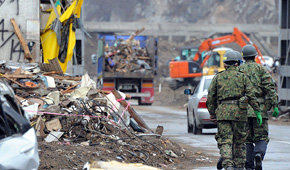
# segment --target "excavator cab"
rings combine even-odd
[[[202,71],[204,76],[207,75],[213,75],[219,72],[225,70],[223,60],[225,59],[224,56],[224,54],[229,50],[233,50],[230,48],[220,47],[222,48],[217,48],[208,53],[211,55],[206,62],[204,66]]]
[[[200,64],[202,60],[196,62],[192,60],[198,51],[198,47],[184,47],[179,51],[181,51],[180,56],[176,57],[173,61],[170,62],[169,67],[170,71],[170,75],[172,78],[176,78],[195,77],[200,77],[202,74],[202,69],[200,68]]]
[[[194,56],[195,56],[198,51],[198,47],[182,47],[180,50],[180,56],[175,57],[174,61],[193,61]]]
[[[198,51],[198,48],[196,47],[188,48],[186,47],[182,49],[181,52],[181,56],[183,56],[185,60],[189,61],[193,61],[193,59],[195,55]]]

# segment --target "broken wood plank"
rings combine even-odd
[[[143,28],[142,28],[139,30],[138,30],[129,37],[126,41],[127,43],[131,42],[134,38],[145,30],[144,26]]]
[[[33,78],[34,75],[26,74],[18,74],[20,75],[12,74],[4,74],[6,75],[1,75],[0,78],[1,76],[6,78],[10,80],[10,79],[17,78],[21,78],[25,79],[25,78],[29,79]],[[69,80],[80,81],[82,77],[78,77],[64,76],[54,75],[50,75],[50,77],[52,77],[56,79],[63,80]]]
[[[26,87],[26,86],[20,83],[15,80],[14,80],[11,78],[9,78],[4,75],[2,75],[2,76],[16,84],[20,86],[21,87]]]
[[[20,78],[29,79],[33,78],[33,75],[29,74],[6,74],[1,76],[3,76],[3,77],[11,79],[15,79]]]
[[[48,61],[52,62],[53,66],[54,64],[55,70],[55,71],[62,72],[63,74],[63,72],[61,68],[57,57],[51,60]]]
[[[65,76],[51,75],[49,76],[52,77],[56,79],[63,80],[70,80],[79,81],[83,78],[81,77],[77,77]]]
[[[151,60],[151,58],[150,57],[142,56],[137,56],[138,59],[143,60]]]
[[[47,72],[51,72],[53,71],[61,73],[63,73],[63,72],[60,66],[57,58],[55,58],[51,60],[48,60],[49,63],[39,63],[39,64],[41,71]]]
[[[29,60],[30,63],[35,62],[30,52],[27,44],[26,41],[23,36],[14,18],[11,18],[10,20],[15,31],[16,36],[17,36],[22,47],[24,51],[24,55],[25,59]]]
[[[61,93],[62,95],[67,93],[71,92],[73,88],[77,87],[80,83],[80,82],[76,84],[67,88],[66,90],[61,91]]]
[[[62,74],[62,72],[52,71],[50,72],[44,72],[43,75],[45,76],[49,76],[55,74]]]
[[[128,111],[131,116],[138,124],[139,125],[144,128],[148,130],[152,131],[147,125],[144,121],[137,113],[130,105],[128,107],[128,103],[126,101],[122,100],[120,101],[119,101],[121,105],[125,108],[129,107],[128,108]],[[112,92],[114,95],[116,99],[122,99],[122,97],[117,90],[113,89],[115,90],[112,90]]]

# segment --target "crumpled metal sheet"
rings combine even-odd
[[[38,169],[39,163],[38,147],[35,132],[33,128],[32,128],[22,135],[15,135],[5,138],[0,141],[0,169],[12,169],[25,170]]]

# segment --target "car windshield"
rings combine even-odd
[[[205,79],[203,90],[203,91],[208,90],[209,87],[211,83],[212,79]]]

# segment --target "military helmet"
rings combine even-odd
[[[242,54],[243,58],[252,57],[256,56],[258,54],[256,48],[254,46],[247,44],[249,45],[245,45],[242,49]]]
[[[240,52],[236,51],[233,52],[235,52],[240,63],[239,62],[240,65],[243,64],[243,58]]]
[[[233,51],[236,53],[238,60],[243,60],[243,58],[240,52],[236,51]]]
[[[224,62],[225,64],[229,64],[229,62],[234,62],[234,61],[238,62],[239,60],[237,55],[234,51],[230,50],[228,51],[224,54],[225,59]]]

